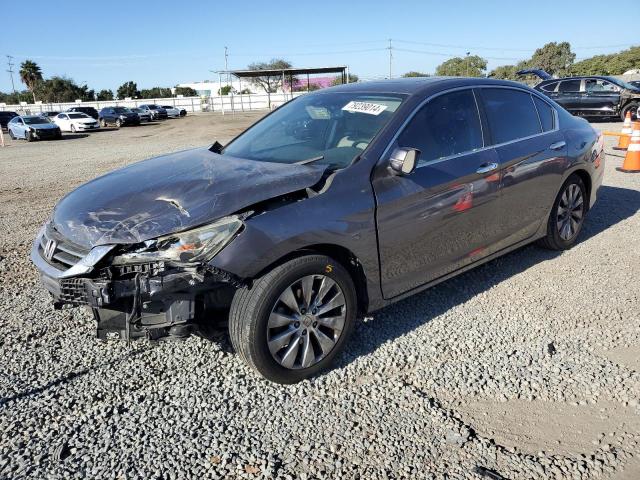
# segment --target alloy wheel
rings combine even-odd
[[[582,191],[579,185],[571,183],[566,188],[561,197],[557,210],[557,225],[558,233],[563,240],[568,241],[572,239],[576,236],[584,217],[584,201]]]
[[[273,358],[282,366],[288,369],[301,369],[311,367],[329,354],[336,344],[343,332],[347,313],[344,293],[336,281],[323,274],[306,275],[288,286],[279,296],[270,314],[267,325],[267,341],[269,350]]]

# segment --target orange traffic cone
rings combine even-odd
[[[613,147],[613,149],[618,150],[627,150],[630,142],[630,136],[632,133],[632,127],[631,116],[630,112],[627,112],[624,122],[620,137],[619,138],[619,142],[617,147]]]
[[[640,123],[634,123],[634,127],[623,165],[617,168],[618,171],[629,173],[640,173]]]

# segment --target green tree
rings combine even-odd
[[[175,94],[178,95],[182,95],[186,97],[189,96],[196,96],[198,95],[197,91],[190,87],[184,87],[176,86],[175,89]]]
[[[616,53],[605,55],[597,55],[587,59],[574,63],[571,70],[573,75],[620,75],[631,69],[640,68],[640,46],[636,46]]]
[[[334,85],[339,85],[343,84],[342,78],[341,74],[340,76],[334,78],[332,82],[331,81],[331,85],[336,86]],[[359,77],[355,74],[349,74],[348,77],[349,79],[349,83],[356,83],[359,81]],[[306,91],[306,86],[302,89]]]
[[[128,81],[120,86],[117,90],[117,96],[119,99],[140,97],[140,91],[138,91],[136,83],[132,81]]]
[[[106,101],[113,100],[114,98],[113,92],[110,90],[104,89],[97,93],[97,100],[100,101]]]
[[[154,87],[150,89],[142,89],[138,94],[139,97],[144,99],[157,98],[165,98],[172,97],[172,93],[170,88],[160,87]]]
[[[230,85],[225,85],[218,89],[218,95],[228,95],[233,91],[233,87]]]
[[[9,105],[16,105],[22,102],[28,102],[32,100],[32,96],[31,92],[27,90],[20,91],[22,92],[8,93],[0,92],[0,102],[5,103]]]
[[[487,60],[481,57],[474,55],[461,58],[463,57],[455,57],[448,60],[439,65],[436,69],[436,76],[457,76],[480,77],[484,77],[487,66]]]
[[[550,42],[535,51],[530,60],[526,62],[529,67],[541,69],[552,75],[559,77],[567,76],[571,74],[571,68],[576,56],[571,50],[571,45],[567,42]]]
[[[59,76],[55,76],[39,83],[36,88],[36,91],[41,100],[47,103],[51,103],[72,102],[78,99],[83,100],[94,100],[94,94],[93,90],[88,90],[87,85],[79,86],[72,80],[68,78]]]
[[[275,75],[265,75],[252,78],[251,81],[262,88],[267,93],[275,93],[282,85],[282,74],[279,73]],[[248,65],[248,69],[253,71],[268,70],[279,70],[291,68],[293,64],[283,59],[273,59],[269,62],[258,62]],[[288,76],[285,81],[289,80]],[[295,78],[293,80],[295,84]]]
[[[43,79],[42,72],[39,66],[34,62],[30,60],[25,60],[21,65],[19,73],[21,81],[27,86],[29,90],[32,94],[34,103],[36,102],[36,98],[35,91],[37,86]]]
[[[431,76],[429,74],[417,71],[410,71],[405,73],[401,76],[404,78],[423,77],[427,77]]]

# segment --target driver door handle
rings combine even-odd
[[[549,146],[549,149],[554,150],[559,150],[563,149],[566,145],[566,142],[564,141],[561,141],[554,143]]]
[[[480,166],[476,171],[476,173],[483,174],[483,173],[487,173],[497,169],[499,164],[491,162],[493,163],[486,163]]]

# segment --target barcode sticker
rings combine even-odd
[[[341,109],[350,112],[364,113],[372,115],[378,115],[388,108],[386,105],[376,104],[376,103],[353,101],[352,100]]]

